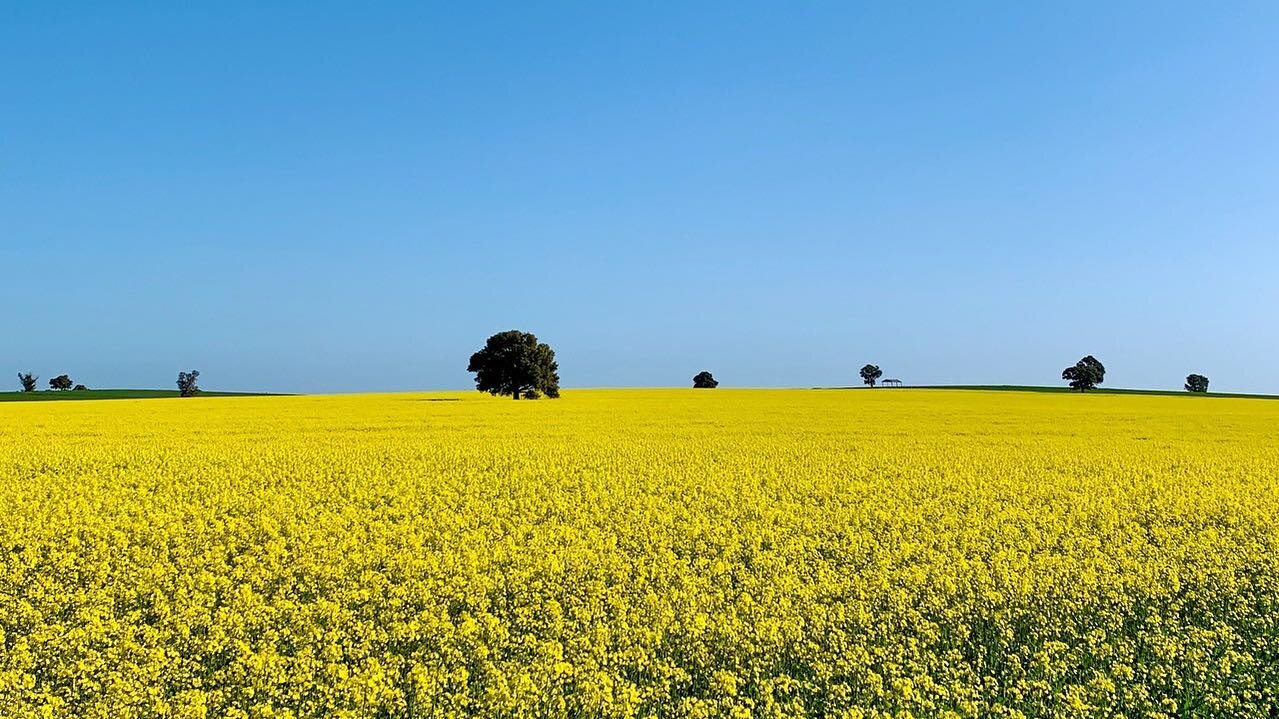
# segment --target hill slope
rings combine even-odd
[[[887,391],[897,391],[901,389],[989,391],[1052,393],[1068,394],[1077,392],[1068,387],[1060,386],[983,385],[907,385],[901,388],[891,387],[877,387],[873,389]],[[1279,395],[1213,392],[1203,393],[1193,393],[1184,391],[1168,390],[1109,388],[1101,387],[1093,390],[1089,390],[1087,394],[1103,394],[1191,397],[1200,398],[1209,397],[1226,398],[1279,399]],[[842,386],[819,389],[872,389],[865,386]]]
[[[17,392],[0,392],[0,402],[17,401],[97,400],[114,399],[146,399],[179,397],[179,392],[175,390],[139,389],[115,389],[93,390],[84,390]],[[262,396],[267,393],[252,393],[201,391],[201,397],[245,396]]]

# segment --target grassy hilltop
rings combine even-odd
[[[914,386],[908,385],[900,388],[892,387],[840,386],[829,389],[874,389],[888,391],[898,391],[908,389],[950,390],[991,391],[1079,394],[1079,392],[1066,386],[983,385],[922,385]],[[1279,395],[1216,392],[1196,393],[1178,390],[1132,389],[1100,387],[1086,391],[1088,394],[1140,395],[1153,396],[1207,397],[1230,398],[1279,399]]]
[[[180,396],[178,390],[140,389],[92,389],[83,390],[20,392],[16,391],[0,392],[0,402],[27,401],[141,399],[171,398]],[[922,385],[897,388],[877,387],[873,389],[885,391],[901,391],[915,389],[1050,393],[1078,393],[1068,387],[1005,385]],[[1096,394],[1232,398],[1279,399],[1279,395],[1211,392],[1207,393],[1192,393],[1183,391],[1115,388],[1096,388],[1087,394]],[[216,397],[278,396],[280,393],[200,391],[200,397]],[[841,386],[815,389],[872,389],[865,386]]]
[[[19,392],[20,391],[0,392],[0,402],[23,401],[90,400],[119,399],[140,399],[171,398],[180,396],[178,390],[136,389],[110,389],[96,390],[83,390]],[[261,396],[266,393],[253,393],[231,392],[201,391],[199,396]]]

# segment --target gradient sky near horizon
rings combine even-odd
[[[206,389],[318,392],[470,388],[466,360],[492,331],[531,330],[557,349],[564,386],[686,386],[695,372],[709,368],[725,387],[851,385],[866,361],[909,383],[1059,383],[1060,369],[1091,352],[1108,366],[1107,386],[1179,388],[1188,371],[1209,375],[1214,390],[1279,391],[1279,3],[1235,3],[414,3],[0,3],[0,297],[5,313],[0,369],[69,374],[93,387],[170,387],[179,369],[200,368]]]

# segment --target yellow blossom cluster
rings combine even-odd
[[[518,402],[471,393],[0,404],[0,718],[597,717],[1271,717],[1279,715],[1279,402],[1237,399],[907,390],[719,390],[566,391],[560,401]]]

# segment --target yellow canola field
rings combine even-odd
[[[1265,717],[1279,714],[1279,402],[1232,399],[907,390],[717,390],[566,391],[560,401],[518,402],[471,393],[0,404],[0,717],[1173,717]]]

